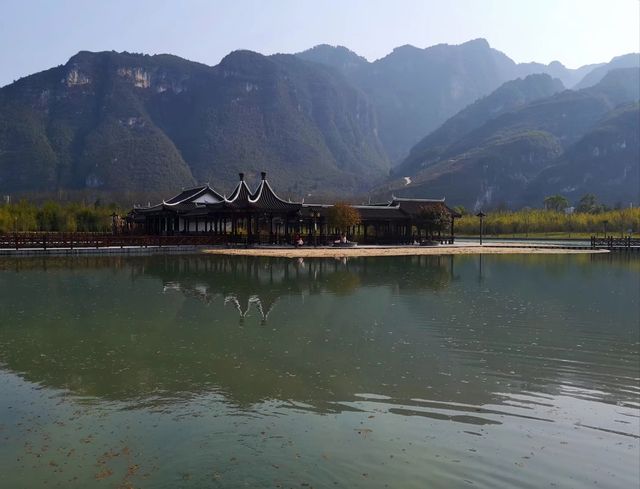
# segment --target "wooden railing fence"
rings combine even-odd
[[[69,249],[78,248],[130,247],[169,246],[179,246],[184,245],[195,246],[218,245],[226,243],[229,237],[212,235],[185,235],[163,236],[141,235],[116,235],[105,233],[59,233],[53,232],[35,233],[22,233],[0,234],[0,249],[16,249],[33,248],[38,249],[65,248]]]
[[[149,235],[127,234],[94,233],[36,232],[20,232],[14,233],[0,234],[0,249],[49,249],[56,248],[71,249],[78,248],[137,247],[190,246],[204,246],[227,245],[238,246],[261,245],[281,245],[294,244],[295,238],[300,235],[239,235],[201,234],[184,235],[180,234],[172,235]],[[391,245],[404,244],[413,244],[413,241],[402,242],[396,237],[368,237],[358,236],[351,238],[361,244]],[[323,246],[332,245],[339,236],[335,235],[318,235],[301,235],[305,246]],[[447,236],[443,236],[434,239],[441,244],[453,244],[453,237]]]
[[[611,236],[601,237],[591,236],[591,247],[594,248],[619,249],[625,249],[640,248],[640,238],[630,237],[632,236],[620,237],[615,237]]]

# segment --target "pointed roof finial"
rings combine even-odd
[[[244,174],[245,173],[241,172],[240,171],[239,176],[240,181],[243,181],[244,179]]]
[[[266,180],[266,173],[267,172],[263,171],[261,173],[261,178],[262,180]]]

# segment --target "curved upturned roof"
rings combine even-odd
[[[277,196],[264,176],[258,188],[249,201],[252,207],[263,210],[280,210],[287,211],[300,209],[302,204],[298,203],[288,202]]]
[[[231,207],[238,208],[248,207],[250,199],[252,193],[248,186],[242,177],[240,181],[232,193],[228,198],[224,199],[224,202],[231,205]]]

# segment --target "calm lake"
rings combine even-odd
[[[640,477],[640,257],[612,255],[442,256],[302,260],[207,256],[31,258],[0,260],[0,488],[149,487],[335,487],[636,488]]]

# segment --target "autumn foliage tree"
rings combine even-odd
[[[418,219],[422,227],[426,228],[428,234],[432,236],[435,232],[439,232],[447,230],[451,222],[451,216],[450,214],[444,205],[427,205],[421,207],[418,212]]]
[[[334,205],[328,209],[327,218],[328,225],[332,228],[336,228],[339,232],[347,234],[349,228],[359,224],[361,221],[360,215],[357,209],[346,203],[341,202]]]

